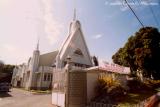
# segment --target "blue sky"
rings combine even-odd
[[[68,34],[69,23],[70,23],[73,17],[73,10],[75,6],[77,9],[77,18],[81,23],[83,32],[86,39],[87,44],[90,51],[91,55],[96,55],[100,60],[104,60],[110,62],[112,61],[111,58],[114,53],[121,47],[125,44],[129,36],[133,35],[141,26],[133,14],[126,6],[122,5],[113,5],[113,4],[123,0],[60,0],[1,0],[0,3],[0,30],[0,60],[2,60],[6,63],[13,64],[19,64],[27,61],[30,55],[32,57],[32,53],[36,46],[37,38],[39,35],[40,39],[40,48],[41,54],[53,51],[59,49],[61,44]],[[145,26],[152,26],[157,27],[157,26],[148,5],[145,5],[144,0],[141,0],[143,4],[139,5],[132,5],[133,8],[138,16]],[[149,6],[153,7],[152,8],[160,24],[160,6],[157,0],[153,0],[149,3],[156,3]],[[127,0],[130,1],[140,1],[138,0]]]

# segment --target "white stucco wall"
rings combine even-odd
[[[104,76],[107,75],[113,77],[115,79],[119,80],[121,84],[125,87],[126,87],[127,81],[127,74],[117,74],[110,72],[103,72],[100,70],[90,70],[92,71],[87,71],[87,102],[88,104],[91,100],[91,99],[95,97],[95,89],[97,82],[97,81],[100,76]]]
[[[95,71],[91,72],[87,72],[87,103],[89,103],[91,99],[95,96],[95,88],[98,78],[99,73],[97,72],[93,72]]]

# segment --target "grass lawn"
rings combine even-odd
[[[19,89],[31,92],[33,94],[51,94],[52,91],[50,90],[43,90],[45,91],[41,90],[28,90],[24,88],[16,88]]]
[[[50,90],[44,90],[46,91],[38,90],[29,90],[34,94],[51,94],[52,91]]]
[[[160,92],[160,88],[158,88],[154,90],[158,91],[156,92]]]
[[[125,96],[123,100],[118,103],[118,107],[133,107],[137,104],[145,100],[158,92],[157,90],[153,91],[155,90],[151,91],[143,92],[132,93],[129,93]]]

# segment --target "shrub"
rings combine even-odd
[[[129,86],[129,91],[132,92],[133,92],[140,89],[140,83],[141,85],[140,81],[136,80],[138,79],[134,79],[132,80],[128,80],[127,83],[128,88]]]
[[[148,85],[146,86],[153,88],[151,89],[159,88],[160,86],[160,80],[156,80],[148,79],[144,81],[144,84]]]
[[[96,92],[97,96],[101,96],[101,97],[105,96],[103,97],[108,96],[110,96],[111,99],[115,100],[116,98],[121,97],[126,93],[126,89],[124,87],[123,88],[121,83],[120,85],[120,81],[115,79],[110,76],[105,76],[102,78],[98,79],[97,85],[96,88]]]
[[[152,90],[159,87],[160,85],[160,80],[155,80],[147,79],[143,81],[143,82],[138,79],[134,79],[132,80],[128,80],[127,83],[128,88],[129,86],[129,91],[132,92],[138,92]]]

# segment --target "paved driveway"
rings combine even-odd
[[[19,89],[17,89],[13,88],[8,94],[4,94],[0,93],[0,107],[56,107],[52,105],[51,102],[51,94],[45,94],[37,95],[30,93],[30,92]]]

